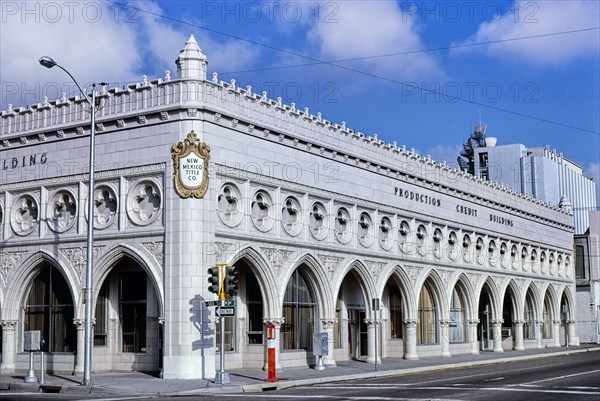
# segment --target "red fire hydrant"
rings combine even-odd
[[[267,329],[268,351],[267,357],[268,367],[268,378],[264,381],[269,382],[277,382],[279,381],[276,376],[276,365],[275,342],[275,326],[272,322]]]

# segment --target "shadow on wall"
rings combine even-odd
[[[200,334],[200,338],[192,343],[193,350],[212,348],[214,342],[215,330],[214,325],[211,325],[209,321],[209,316],[210,312],[205,303],[205,300],[199,295],[196,296],[188,302],[191,306],[190,310],[190,319]]]

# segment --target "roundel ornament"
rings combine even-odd
[[[198,140],[196,133],[193,130],[188,133],[186,138],[178,143],[172,145],[171,152],[174,165],[175,175],[174,179],[175,189],[179,196],[183,198],[203,198],[208,188],[208,164],[210,156],[210,146]]]

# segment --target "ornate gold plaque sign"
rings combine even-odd
[[[197,134],[192,130],[188,134],[185,140],[173,145],[171,150],[175,173],[174,182],[176,191],[181,198],[203,198],[208,188],[208,163],[210,156],[210,146],[202,142],[197,139]]]

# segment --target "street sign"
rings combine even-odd
[[[230,307],[235,307],[236,305],[236,301],[234,300],[225,300],[223,301],[216,300],[212,301],[205,301],[205,304],[207,307],[212,306],[219,306],[221,302],[223,302],[223,306]]]
[[[216,316],[221,317],[231,317],[235,315],[235,307],[228,307],[220,306],[215,309],[215,312]]]

